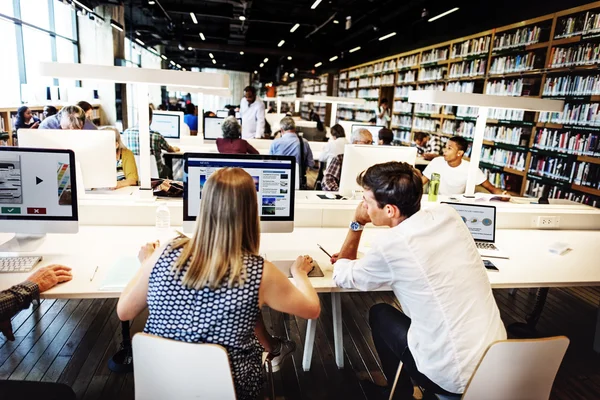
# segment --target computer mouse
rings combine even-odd
[[[329,193],[327,193],[325,194],[326,198],[331,199],[335,199],[337,198],[335,194]]]

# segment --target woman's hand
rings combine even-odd
[[[141,248],[138,254],[138,258],[140,262],[141,263],[142,263],[152,255],[156,249],[160,246],[160,242],[157,240],[158,241],[148,243],[141,247]]]
[[[304,256],[299,256],[291,267],[292,276],[295,276],[299,274],[303,274],[307,275],[311,272],[314,267],[314,265],[312,257],[306,255]]]

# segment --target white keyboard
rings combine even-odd
[[[488,250],[492,250],[496,251],[498,250],[496,247],[493,243],[481,242],[475,242],[478,249]]]
[[[35,266],[37,264],[42,260],[42,256],[31,256],[9,257],[0,256],[0,273],[30,272]]]

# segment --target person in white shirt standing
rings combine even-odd
[[[468,142],[463,137],[455,136],[449,139],[443,151],[443,157],[436,157],[429,163],[423,172],[422,180],[424,185],[428,183],[433,173],[440,173],[440,178],[439,195],[445,195],[465,194],[466,186],[470,162],[462,159],[468,147]],[[492,185],[481,170],[477,169],[476,185],[481,185],[492,194],[506,194],[506,191],[499,189]]]
[[[388,129],[391,119],[391,110],[389,107],[389,101],[384,97],[381,101],[376,113],[377,114],[376,123],[377,126],[382,126]]]
[[[358,207],[341,251],[331,259],[334,264],[333,279],[338,287],[370,291],[390,285],[401,305],[402,312],[389,304],[377,304],[370,309],[369,318],[373,340],[389,385],[380,395],[388,395],[400,362],[404,364],[394,395],[394,399],[412,399],[413,389],[411,378],[428,392],[443,394],[461,394],[488,346],[495,341],[506,339],[506,331],[493,295],[486,270],[469,231],[458,213],[448,205],[438,205],[424,210],[420,209],[422,194],[421,175],[407,163],[390,162],[370,167],[356,179],[364,189],[363,201]],[[360,259],[356,258],[363,227],[370,222],[377,226],[389,226],[372,244],[372,248]]]
[[[242,138],[247,139],[262,138],[265,130],[265,105],[261,99],[257,98],[256,90],[253,86],[249,86],[244,89],[244,96],[240,102],[240,112],[242,120]]]

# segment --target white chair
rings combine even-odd
[[[425,393],[424,399],[431,398],[442,400],[482,400],[504,400],[508,399],[529,400],[548,400],[556,375],[569,344],[569,339],[563,335],[549,338],[522,340],[510,340],[494,342],[489,346],[476,368],[462,396],[451,396],[435,394],[432,398]],[[390,397],[391,400],[402,366],[400,362]]]
[[[155,157],[151,153],[150,160],[151,174],[151,178],[158,178],[160,177],[157,166]],[[138,155],[134,155],[135,160],[138,171],[139,175],[141,170],[140,167],[140,156]]]
[[[189,343],[167,339],[152,335],[139,333],[133,337],[133,346],[135,394],[135,400],[168,400],[172,399],[185,400],[199,399],[208,400],[236,400],[234,386],[227,353],[225,349],[218,345]]]

